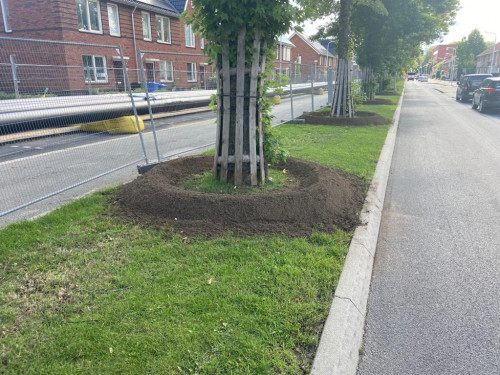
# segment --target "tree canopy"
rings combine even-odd
[[[482,35],[478,29],[474,29],[468,36],[465,40],[465,38],[460,42],[459,42],[455,52],[456,56],[457,69],[458,75],[474,72],[476,68],[477,62],[477,56],[487,48],[484,39]]]

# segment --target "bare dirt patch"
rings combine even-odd
[[[322,166],[318,164],[289,157],[287,163],[276,167],[286,168],[288,173],[299,182],[295,186],[274,191],[256,194],[227,194],[207,193],[185,190],[177,186],[192,175],[211,171],[214,156],[196,156],[178,159],[160,164],[144,175],[118,189],[113,205],[116,209],[112,211],[125,220],[158,227],[165,225],[186,236],[216,237],[230,230],[237,236],[273,234],[282,234],[293,237],[306,236],[315,231],[332,231],[335,227],[352,231],[359,222],[359,214],[365,197],[365,182],[356,176]]]
[[[378,114],[371,112],[366,112],[360,111],[355,113],[355,118],[344,118],[330,117],[329,111],[323,111],[321,112],[311,112],[305,113],[298,118],[304,119],[307,124],[321,125],[344,126],[356,126],[379,125],[385,125],[391,122]]]

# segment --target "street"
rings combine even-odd
[[[58,191],[73,187],[52,197],[19,210],[0,217],[0,228],[9,223],[42,215],[76,198],[93,191],[127,182],[137,177],[137,164],[145,164],[139,135],[110,135],[106,133],[73,133],[59,136],[0,145],[0,174],[2,178],[0,209],[1,213]],[[215,138],[215,114],[208,112],[200,112],[155,121],[160,153],[162,160],[201,152],[214,146]],[[276,125],[291,119],[290,98],[283,98],[282,103],[273,108],[274,118],[272,124]],[[311,111],[311,95],[294,96],[294,117],[300,116],[304,111]],[[157,161],[153,135],[147,123],[144,135],[144,143],[148,160]],[[327,104],[327,94],[314,96],[316,109]]]
[[[498,274],[500,267],[500,195],[500,111],[483,115],[470,108],[470,103],[455,102],[455,87],[448,84],[407,82],[398,133],[387,190],[373,271],[365,330],[364,344],[358,370],[358,375],[475,374],[500,374],[500,301],[497,297],[500,286]]]

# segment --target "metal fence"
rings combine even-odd
[[[30,217],[49,211],[62,203],[93,190],[118,184],[133,179],[137,174],[137,165],[147,166],[160,161],[212,148],[215,138],[215,115],[208,110],[207,105],[216,87],[215,73],[202,56],[194,55],[188,57],[177,54],[155,51],[136,51],[138,64],[130,63],[119,46],[59,42],[0,37],[0,226],[19,219]],[[327,73],[316,66],[289,64],[277,78],[286,76],[288,80],[280,93],[281,103],[273,109],[274,125],[291,120],[301,114],[327,104],[327,94],[320,95],[319,87],[326,87]],[[330,71],[330,88],[334,76]]]

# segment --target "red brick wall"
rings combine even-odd
[[[78,30],[78,24],[75,0],[8,0],[10,21],[13,32],[7,34],[3,32],[3,24],[1,29],[0,36],[7,36],[19,38],[27,38],[107,45],[121,45],[129,72],[129,78],[131,82],[137,82],[138,78],[136,70],[137,64],[133,38],[132,17],[133,7],[111,2],[119,7],[120,37],[110,36],[107,6],[107,1],[100,0],[102,34],[83,32]],[[151,32],[153,41],[143,41],[141,12],[143,9],[137,8],[134,14],[136,45],[142,51],[155,51],[173,54],[146,54],[145,58],[173,61],[174,70],[183,70],[182,74],[176,72],[175,79],[184,87],[196,86],[201,84],[200,63],[205,63],[206,59],[200,46],[200,37],[195,35],[196,48],[185,47],[184,22],[177,17],[170,17],[171,44],[163,44],[156,41],[156,26],[155,13],[149,11],[151,19]],[[56,51],[65,53],[65,65],[76,66],[82,65],[82,54],[105,56],[107,68],[113,67],[113,56],[118,56],[118,52],[113,49],[90,47],[58,46]],[[68,68],[68,75],[66,79],[69,90],[86,90],[87,86],[83,79],[83,73],[75,68]],[[196,63],[197,67],[197,83],[187,83],[187,62]],[[114,85],[114,74],[108,74],[110,90]],[[155,61],[155,70],[159,70],[159,64]],[[189,0],[187,9],[191,11],[191,4]]]

